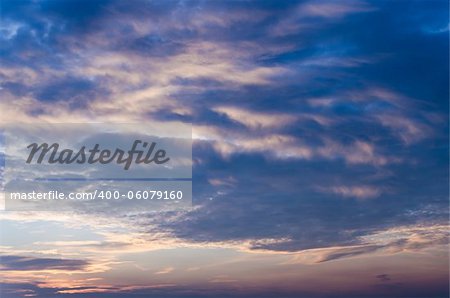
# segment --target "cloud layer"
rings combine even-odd
[[[145,297],[240,297],[361,297],[375,295],[386,297],[411,296],[413,289],[419,297],[448,297],[448,271],[441,267],[449,257],[441,252],[448,243],[443,231],[448,222],[448,5],[445,1],[384,2],[351,0],[347,1],[164,1],[66,0],[24,1],[2,0],[0,72],[2,123],[29,122],[73,123],[92,122],[141,123],[193,123],[193,209],[185,211],[129,213],[106,209],[101,212],[81,209],[70,215],[55,214],[51,220],[41,214],[2,214],[4,224],[10,228],[1,247],[5,297],[57,297],[71,293],[73,297],[129,297],[131,293]],[[13,236],[23,220],[34,224],[25,241]],[[54,234],[43,236],[44,224],[60,225]],[[179,259],[164,252],[176,248],[189,257]],[[384,258],[391,265],[376,271],[376,257]],[[350,261],[357,257],[369,269],[363,272]],[[427,263],[432,272],[412,267],[415,262]],[[240,275],[248,267],[254,279]],[[84,222],[81,233],[73,221]],[[361,278],[360,288],[350,281]],[[202,264],[202,259],[209,259],[212,265]],[[410,272],[399,272],[399,268],[409,268]],[[33,246],[43,255],[34,255]],[[267,269],[267,279],[259,273]],[[54,277],[50,283],[44,274]]]

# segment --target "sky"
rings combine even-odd
[[[156,123],[192,123],[193,206],[182,210],[129,212],[114,209],[49,212],[0,211],[0,254],[1,297],[75,297],[113,298],[118,297],[215,297],[320,298],[409,297],[443,298],[449,295],[448,238],[449,112],[449,10],[447,1],[326,1],[295,1],[1,0],[0,47],[0,125],[20,123]]]

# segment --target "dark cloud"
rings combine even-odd
[[[69,259],[42,258],[34,257],[30,257],[10,255],[0,255],[1,266],[1,270],[35,271],[40,270],[81,270],[85,268],[89,263],[89,262],[83,260]]]
[[[141,55],[145,57],[163,57],[177,54],[183,52],[183,44],[179,42],[169,39],[164,39],[163,37],[156,35],[148,35],[146,36],[140,36],[136,38],[129,41],[122,41],[115,50],[122,51],[130,51]]]
[[[432,167],[436,172],[429,177],[446,179],[446,169],[436,167],[441,157],[435,154],[435,159],[422,167],[403,165],[396,166],[387,171],[362,165],[349,167],[340,161],[315,162],[290,160],[283,161],[246,154],[236,155],[225,160],[221,157],[205,143],[197,143],[194,149],[194,159],[198,158],[202,161],[194,169],[194,204],[199,207],[174,221],[162,222],[161,228],[169,229],[178,237],[200,242],[209,241],[255,240],[253,248],[294,251],[303,249],[356,244],[360,244],[358,237],[399,225],[407,225],[427,221],[442,222],[446,220],[446,213],[444,207],[447,203],[445,193],[445,180],[441,181],[443,187],[439,188],[427,178]],[[385,191],[378,197],[364,200],[350,199],[327,193],[318,192],[315,186],[320,185],[324,186],[345,184],[347,180],[357,185],[369,183]],[[217,186],[210,183],[212,179],[227,181],[231,174],[234,182]],[[258,239],[264,238],[289,239],[275,243],[258,243]],[[413,189],[410,186],[412,182],[409,177],[423,181]],[[345,251],[344,256],[366,252]],[[416,211],[425,209],[430,210],[425,213]],[[343,255],[336,255],[329,258],[343,257]]]
[[[84,97],[84,99],[94,99],[89,97],[89,93],[92,95],[95,88],[95,83],[89,80],[83,78],[69,77],[57,79],[40,88],[35,91],[35,96],[38,100],[45,101],[70,101],[76,98]]]
[[[339,249],[327,255],[318,262],[325,262],[348,257],[356,256],[369,253],[374,252],[380,249],[382,247],[373,245],[371,246],[366,246],[362,247],[350,248]]]
[[[387,282],[391,281],[391,277],[387,274],[378,274],[380,275],[376,275],[376,278],[380,280],[382,282]]]

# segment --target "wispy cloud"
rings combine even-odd
[[[174,271],[174,268],[172,267],[168,267],[164,268],[154,273],[155,274],[157,275],[166,274],[170,273]]]
[[[341,196],[345,198],[366,199],[370,199],[378,197],[382,194],[382,190],[376,187],[364,185],[360,186],[331,186],[333,187],[323,189],[323,191]]]

